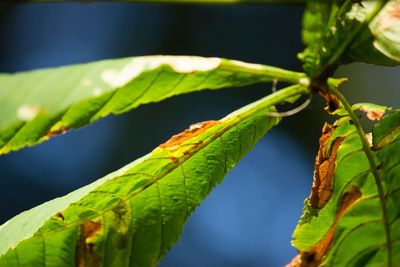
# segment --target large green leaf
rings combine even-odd
[[[380,200],[377,186],[359,136],[349,117],[342,118],[332,126],[325,125],[323,135],[320,140],[320,149],[317,157],[313,188],[311,195],[306,201],[304,213],[294,233],[293,245],[299,250],[302,266],[333,266],[337,267],[346,266],[390,266],[395,267],[400,266],[400,120],[400,110],[383,117],[381,122],[374,126],[372,136],[373,143],[371,145],[378,168],[378,172],[383,181],[384,201]],[[382,205],[387,207],[387,215],[383,213]],[[389,254],[393,265],[389,265]],[[385,223],[390,227],[385,229]],[[389,234],[387,239],[387,229]]]
[[[307,47],[300,57],[304,63],[304,68],[311,76],[316,77],[320,75],[330,75],[332,71],[337,65],[357,61],[385,65],[396,65],[400,63],[400,43],[399,39],[400,23],[399,16],[400,0],[371,0],[365,1],[321,0],[308,0],[303,22],[303,40]]]
[[[189,129],[173,137],[147,155],[111,174],[66,196],[50,201],[17,216],[10,220],[0,227],[0,266],[74,266],[136,266],[140,267],[155,266],[178,239],[184,224],[190,214],[216,184],[221,182],[226,173],[241,159],[270,128],[279,122],[279,118],[269,117],[267,113],[273,109],[273,105],[297,95],[307,93],[308,89],[298,86],[294,86],[279,91],[241,109],[218,121],[208,121],[192,125]]]
[[[274,79],[288,82],[297,83],[303,74],[257,64],[251,64],[233,60],[187,56],[146,56],[102,61],[86,64],[12,74],[0,74],[0,155],[27,146],[31,146],[73,128],[77,128],[83,126],[109,114],[118,114],[134,108],[142,104],[159,101],[172,96],[207,89],[218,89],[270,81]]]

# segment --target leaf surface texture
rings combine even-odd
[[[331,68],[333,68],[338,64],[344,64],[356,61],[391,66],[400,64],[400,0],[394,0],[385,1],[381,0],[355,1],[329,0],[309,0],[307,6],[303,20],[303,41],[307,46],[306,50],[299,55],[304,63],[304,68],[311,76],[316,77],[322,74],[330,74]]]
[[[341,119],[332,126],[325,126],[331,129],[321,137],[323,147],[320,151],[325,160],[335,158],[328,166],[316,165],[312,194],[306,201],[303,215],[294,233],[293,245],[300,251],[302,266],[388,266],[388,250],[392,253],[392,266],[400,266],[400,153],[400,111],[395,111],[384,117],[379,123],[374,126],[372,134],[372,146],[379,173],[383,180],[383,184],[390,228],[390,243],[387,242],[384,224],[384,217],[375,181],[359,137],[349,118],[345,117]],[[324,201],[320,206],[313,204],[312,199],[323,197],[328,201]],[[316,175],[317,171],[324,173],[324,179],[316,182]]]
[[[0,227],[0,266],[136,266],[141,267],[156,266],[165,254],[179,238],[184,224],[189,216],[216,184],[221,182],[223,178],[269,129],[279,122],[279,118],[270,117],[267,113],[274,110],[273,106],[292,96],[308,92],[308,89],[298,86],[292,86],[262,99],[239,110],[218,121],[208,121],[195,124],[183,132],[174,136],[147,155],[95,182],[65,196],[45,203],[13,218]]]
[[[137,107],[142,104],[157,102],[172,96],[207,89],[219,89],[270,81],[274,79],[296,83],[304,74],[287,71],[277,68],[231,60],[216,58],[208,58],[189,56],[147,56],[141,57],[107,60],[79,65],[9,74],[0,74],[0,154],[4,154],[21,148],[25,146],[31,146],[72,129],[84,126],[110,114],[119,114]]]

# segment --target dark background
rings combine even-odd
[[[217,56],[277,66],[295,70],[302,69],[295,55],[303,49],[300,39],[302,7],[290,6],[242,5],[238,6],[198,6],[107,3],[97,4],[40,4],[0,5],[0,72],[11,72],[120,57],[159,54]],[[286,119],[268,134],[226,178],[222,186],[217,187],[196,211],[185,228],[181,240],[160,265],[166,267],[207,267],[229,266],[236,267],[283,266],[297,253],[290,245],[291,234],[299,218],[304,200],[310,191],[314,158],[323,121],[330,120],[322,111],[323,102],[315,98],[312,104],[303,112]],[[37,147],[29,148],[0,157],[0,224],[19,213],[43,202],[62,195],[89,183],[149,152],[156,146],[194,122],[221,118],[234,110],[271,92],[271,83],[243,88],[190,94],[169,99],[157,104],[146,105],[120,116],[110,116],[91,125],[51,140]],[[340,68],[338,75],[352,78],[343,89],[351,101],[360,102],[372,101],[398,107],[399,92],[398,83],[399,68],[384,68],[361,64],[354,64]]]

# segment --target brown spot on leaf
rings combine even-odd
[[[390,6],[386,12],[381,16],[381,18],[379,22],[379,26],[380,30],[384,31],[385,30],[392,27],[395,23],[399,22],[400,18],[400,4],[398,3],[393,3],[388,3]]]
[[[55,217],[60,219],[64,221],[65,219],[65,218],[62,212],[57,212],[55,216]]]
[[[180,161],[176,158],[177,157],[171,156],[169,157],[169,158],[171,162],[175,165]]]
[[[101,235],[103,231],[103,227],[102,223],[89,220],[82,224],[80,228],[80,233],[77,245],[76,254],[76,266],[80,267],[84,267],[88,266],[93,267],[101,266],[101,257],[95,251],[95,247],[97,238]]]
[[[329,140],[335,128],[335,127],[326,123],[323,127],[322,134],[319,141],[319,150],[316,158],[313,183],[312,190],[310,198],[309,196],[311,206],[316,209],[321,209],[329,200],[332,194],[333,176],[335,171],[336,165],[336,155],[339,147],[341,143],[344,139],[343,137],[339,137],[332,141],[332,142],[328,148]],[[331,151],[328,155],[327,151]]]
[[[331,227],[322,239],[308,251],[300,252],[301,258],[301,265],[297,266],[306,267],[313,267],[319,266],[324,257],[327,253],[334,239],[337,224],[350,207],[362,196],[362,194],[359,188],[355,186],[351,186],[349,190],[342,196],[339,207],[337,210],[335,219]]]
[[[384,114],[385,114],[385,110],[374,109],[366,107],[361,107],[360,110],[365,113],[368,119],[372,121],[380,121]]]
[[[100,222],[88,221],[82,225],[82,229],[87,241],[88,239],[92,238],[100,232],[98,231],[101,231],[103,226],[102,225]]]
[[[326,100],[326,104],[325,111],[326,111],[330,114],[333,114],[340,106],[340,102],[336,95],[333,94],[329,91],[319,91],[319,94]]]
[[[57,136],[57,135],[66,133],[68,129],[66,128],[68,127],[62,126],[60,127],[56,130],[49,131],[46,136],[47,138],[51,138]]]
[[[186,144],[190,146],[188,150],[183,151],[183,155],[186,156],[192,155],[203,142],[203,141],[199,140],[201,141],[199,141],[195,143],[188,144]]]
[[[173,150],[186,141],[192,138],[197,136],[213,126],[220,123],[219,121],[215,121],[211,120],[213,121],[206,121],[194,124],[190,126],[190,128],[178,134],[173,136],[166,142],[160,145],[159,147],[163,149],[171,149]]]

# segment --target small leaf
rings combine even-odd
[[[388,107],[375,104],[371,103],[356,103],[358,104],[354,104],[352,107],[353,110],[359,110],[365,113],[368,119],[370,119],[372,121],[377,121],[381,120],[381,119],[386,112],[390,110]]]
[[[141,57],[107,60],[92,63],[12,74],[0,74],[0,154],[4,154],[21,148],[25,146],[31,146],[72,129],[84,126],[110,114],[120,114],[146,103],[157,102],[172,96],[207,89],[219,89],[270,81],[277,79],[284,81],[297,83],[304,75],[300,73],[287,71],[277,68],[231,60],[216,58],[208,58],[189,56],[146,56]]]
[[[279,118],[268,117],[267,113],[274,109],[272,105],[277,104],[289,97],[305,93],[309,90],[296,85],[279,91],[239,110],[220,120],[198,123],[167,141],[145,156],[115,172],[63,197],[55,199],[23,213],[13,218],[0,227],[0,266],[101,266],[156,266],[177,240],[188,217],[217,183],[221,183],[224,177],[270,128],[279,122]]]
[[[349,266],[389,266],[389,255],[390,253],[392,266],[397,266],[400,261],[400,161],[400,111],[396,111],[383,117],[380,123],[375,125],[373,131],[374,149],[379,174],[383,181],[384,193],[386,197],[385,203],[381,203],[374,177],[371,172],[371,167],[363,150],[361,141],[354,126],[348,117],[343,117],[332,126],[328,139],[324,138],[323,148],[331,159],[335,153],[334,160],[329,166],[333,175],[325,183],[329,183],[329,199],[319,206],[313,205],[312,200],[313,193],[306,203],[303,216],[294,233],[293,245],[298,249],[301,263],[294,266],[330,266],[334,267]],[[389,239],[386,238],[385,222],[390,224]],[[386,205],[388,212],[387,218],[383,214],[381,205]],[[318,189],[324,189],[317,184]]]

